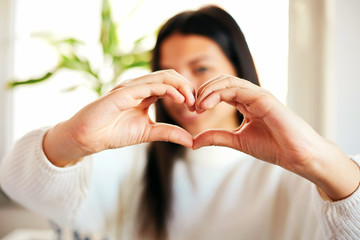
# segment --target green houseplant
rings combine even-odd
[[[89,81],[90,89],[92,90],[99,96],[103,95],[106,91],[116,85],[119,78],[125,71],[135,68],[142,68],[149,69],[150,57],[150,50],[143,47],[143,43],[147,36],[142,37],[135,41],[131,50],[129,51],[123,52],[120,47],[120,43],[118,35],[118,27],[114,22],[112,18],[111,8],[108,0],[103,0],[102,4],[101,19],[101,33],[99,39],[102,49],[104,59],[111,62],[112,79],[110,81],[101,77],[98,71],[94,70],[88,59],[80,54],[79,53],[78,49],[83,43],[75,38],[55,39],[48,35],[42,35],[42,37],[52,45],[57,50],[59,58],[58,62],[55,68],[42,74],[42,76],[25,80],[13,80],[8,82],[8,87],[13,88],[22,85],[36,84],[50,79],[59,71],[63,69],[69,69],[85,73]],[[76,89],[80,85],[75,85],[65,90],[71,90]]]

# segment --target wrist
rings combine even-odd
[[[58,167],[64,167],[74,165],[78,162],[82,160],[83,157],[90,154],[79,146],[79,145],[74,139],[71,135],[70,131],[66,130],[66,122],[62,122],[50,129],[48,131],[44,136],[43,143],[43,150],[48,160],[54,165]]]
[[[360,182],[360,169],[358,165],[351,159],[344,154],[335,144],[329,141],[325,141],[326,148],[325,146],[319,155],[313,159],[312,164],[311,170],[308,179],[317,185],[318,189],[322,196],[326,195],[329,198],[334,201],[336,201],[347,198],[351,195],[358,189]]]

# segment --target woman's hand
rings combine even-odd
[[[72,165],[83,157],[106,149],[117,148],[140,143],[154,141],[169,141],[183,145],[187,147],[192,147],[193,139],[189,133],[180,127],[162,123],[155,123],[149,118],[148,113],[149,106],[159,98],[168,97],[177,103],[185,103],[190,109],[194,107],[194,89],[190,82],[179,74],[172,70],[164,70],[131,80],[119,85],[106,95],[86,106],[70,119],[57,125],[53,128],[49,130],[44,139],[43,145],[45,154],[52,163],[58,166]]]
[[[203,84],[198,90],[196,105],[197,112],[205,111],[224,101],[235,106],[244,116],[244,120],[241,126],[234,131],[216,130],[205,131],[195,137],[193,148],[198,148],[209,145],[219,145],[234,148],[260,159],[275,164],[300,175],[315,183],[332,199],[341,199],[351,194],[359,183],[359,170],[356,164],[348,158],[337,146],[318,135],[311,127],[282,104],[268,91],[249,82],[232,76],[221,75]]]

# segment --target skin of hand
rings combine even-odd
[[[72,165],[79,161],[85,156],[107,149],[117,148],[145,142],[156,141],[170,141],[191,148],[193,143],[193,137],[185,130],[177,126],[161,123],[156,123],[152,121],[148,115],[149,106],[158,99],[166,96],[176,103],[184,103],[190,110],[194,110],[194,94],[195,90],[188,80],[173,70],[163,70],[134,79],[123,83],[115,88],[106,95],[91,103],[82,109],[70,119],[55,126],[46,133],[43,142],[43,148],[46,156],[54,165],[62,167]]]
[[[123,147],[144,142],[157,141],[169,141],[196,149],[204,146],[215,145],[231,147],[273,164],[278,165],[311,181],[332,200],[338,200],[349,196],[359,184],[359,170],[356,164],[351,160],[334,144],[324,139],[319,135],[306,123],[282,104],[266,90],[247,81],[228,75],[219,75],[200,86],[194,99],[195,90],[190,82],[173,70],[164,70],[125,82],[112,90],[108,94],[88,105],[70,119],[57,125],[48,131],[44,138],[43,145],[44,151],[49,160],[56,166],[66,166],[74,164],[85,156],[107,149]],[[148,107],[158,99],[164,97],[168,97],[178,104],[184,104],[192,111],[200,113],[213,108],[221,102],[225,102],[234,106],[244,115],[244,120],[241,126],[234,130],[205,130],[194,138],[184,129],[176,126],[160,123],[155,123],[148,117]]]
[[[205,83],[198,89],[195,106],[198,113],[211,109],[221,102],[226,102],[235,106],[244,116],[244,120],[241,126],[234,130],[205,130],[194,138],[193,149],[211,145],[217,145],[230,147],[246,153],[270,163],[278,165],[313,182],[332,200],[340,200],[352,194],[359,184],[360,174],[358,166],[341,151],[336,145],[320,136],[304,121],[277,100],[270,92],[247,81],[228,75],[220,75]]]

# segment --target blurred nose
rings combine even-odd
[[[201,86],[202,82],[197,79],[196,76],[193,75],[190,71],[186,70],[183,70],[178,72],[183,76],[188,80],[189,80],[194,87],[196,92],[197,92],[198,88]]]

